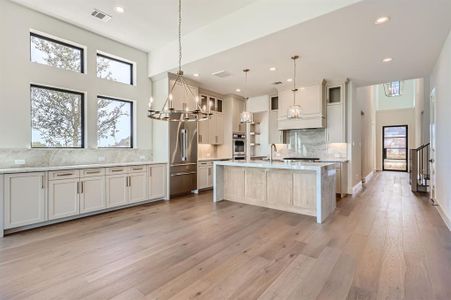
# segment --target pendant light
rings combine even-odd
[[[248,111],[247,110],[247,102],[249,98],[247,97],[245,97],[245,111],[243,111],[240,115],[240,119],[241,123],[253,123],[253,113]],[[245,93],[247,93],[247,86],[248,72],[251,70],[249,69],[244,69],[243,71],[245,75]]]
[[[299,119],[301,118],[302,110],[301,106],[296,104],[296,94],[298,90],[296,87],[296,60],[300,57],[297,55],[290,57],[293,61],[293,65],[294,69],[293,74],[293,90],[292,88],[293,96],[293,105],[291,105],[288,109],[287,114],[287,118],[290,119]]]
[[[178,44],[179,48],[178,69],[175,80],[170,88],[169,93],[161,110],[153,110],[153,99],[151,96],[148,106],[148,117],[155,120],[183,122],[188,121],[201,121],[209,119],[211,116],[210,110],[205,108],[203,110],[199,102],[199,97],[195,95],[186,82],[183,76],[184,74],[181,68],[182,62],[181,28],[182,20],[182,11],[181,0],[178,0]],[[184,90],[185,100],[188,99],[188,102],[192,102],[194,106],[191,110],[187,103],[180,100],[183,99],[174,99],[173,92],[177,85],[181,86]],[[178,102],[182,102],[182,109],[180,110],[174,109],[174,100]]]

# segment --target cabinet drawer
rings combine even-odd
[[[80,177],[80,170],[66,170],[64,171],[53,171],[49,172],[49,180],[54,180],[65,179],[76,178]]]
[[[127,174],[128,172],[128,167],[113,167],[111,168],[107,168],[106,170],[106,174],[108,175],[112,175]]]
[[[89,169],[81,170],[81,176],[84,177],[88,177],[101,176],[105,175],[105,169],[103,168],[98,168],[94,169]]]
[[[213,162],[199,162],[198,165],[200,167],[211,167],[213,166]]]
[[[146,166],[144,165],[140,165],[142,166],[132,166],[127,169],[129,169],[129,173],[135,173],[146,172]]]

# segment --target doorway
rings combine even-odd
[[[408,125],[396,125],[394,126],[383,126],[383,171],[395,171],[408,172]]]

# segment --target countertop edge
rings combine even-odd
[[[218,161],[214,163],[217,165],[225,166],[248,167],[262,168],[275,169],[299,170],[308,170],[317,171],[330,166],[334,166],[334,163],[324,162],[326,163],[316,163],[320,165],[313,165],[314,163],[307,164],[307,163],[282,164],[259,163],[251,162],[244,162],[222,161]]]
[[[140,165],[148,165],[163,164],[167,164],[167,162],[157,161],[143,161],[139,162],[135,162],[113,163],[95,164],[77,165],[55,166],[30,167],[8,168],[0,169],[0,174],[28,173],[31,172],[41,172],[50,171],[69,170],[88,169],[97,168],[120,167]]]

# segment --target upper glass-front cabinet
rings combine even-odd
[[[327,92],[327,101],[329,104],[340,103],[342,102],[342,86],[336,86],[332,87],[328,87]]]

